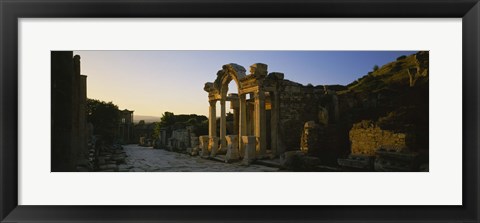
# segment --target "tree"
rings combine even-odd
[[[171,112],[165,112],[160,119],[160,122],[155,123],[155,125],[153,137],[157,138],[160,133],[160,129],[165,128],[167,131],[167,138],[171,134],[172,128],[175,124],[179,125],[188,126],[195,126],[194,131],[197,135],[201,134],[203,135],[208,133],[208,118],[205,116],[193,114],[184,114],[176,115]]]
[[[176,121],[176,119],[174,113],[170,112],[167,111],[166,113],[165,111],[161,118],[159,123],[160,127],[165,127],[173,125]]]
[[[373,71],[377,71],[379,68],[379,66],[378,65],[374,65],[373,70]]]
[[[118,106],[110,102],[106,102],[94,99],[87,99],[87,121],[93,124],[94,128],[94,134],[101,135],[104,140],[110,143],[113,142],[114,136],[115,138],[115,133],[118,127],[120,119]]]

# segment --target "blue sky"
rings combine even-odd
[[[161,116],[166,110],[178,114],[198,114],[207,115],[208,109],[207,93],[203,89],[204,83],[213,81],[216,77],[216,73],[224,64],[236,63],[245,67],[248,75],[249,66],[255,63],[267,63],[269,72],[281,72],[285,74],[285,79],[304,84],[322,85],[327,84],[348,84],[371,71],[374,65],[381,66],[394,60],[401,55],[410,55],[416,51],[75,51],[74,53],[81,56],[81,66],[82,74],[87,75],[87,97],[107,101],[111,101],[123,109],[135,110],[135,115]]]

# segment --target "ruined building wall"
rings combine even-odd
[[[73,51],[51,51],[51,91],[52,102],[51,106],[52,118],[51,122],[52,126],[51,135],[52,139],[51,158],[51,167],[53,172],[75,171],[78,164],[86,159],[87,140],[86,117],[85,109],[81,108],[86,97],[86,84],[83,83],[84,78],[80,76],[80,56],[73,56]]]
[[[383,130],[372,122],[370,121],[362,121],[362,122],[354,124],[352,128],[349,133],[349,137],[351,142],[351,153],[355,155],[359,155],[361,154],[374,156],[377,149],[382,148],[391,151],[402,151],[407,149],[409,144],[414,140],[412,134],[402,133],[398,133],[391,131],[387,130]]]
[[[280,139],[285,147],[286,151],[299,149],[301,136],[305,122],[310,121],[314,121],[318,123],[320,107],[324,104],[325,92],[322,86],[304,86],[300,84],[286,80],[284,80],[279,83],[278,93],[279,99],[279,119]]]
[[[87,104],[87,90],[86,92],[87,86],[87,76],[83,75],[80,75],[79,84],[79,124],[80,142],[80,156],[85,157],[89,156],[88,155],[88,145],[84,142],[88,142],[88,137],[89,135],[87,125],[87,114],[86,110]]]
[[[134,131],[133,116],[133,112],[135,111],[131,111],[129,110],[126,109],[119,111],[120,122],[117,130],[116,139],[118,141],[122,144],[137,143],[139,142],[139,139],[135,140],[134,137]]]

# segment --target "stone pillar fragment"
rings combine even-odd
[[[190,146],[188,150],[187,151],[189,154],[193,156],[198,155],[199,139],[199,137],[193,136],[191,136],[190,139]]]
[[[216,102],[217,101],[213,100],[208,102],[210,103],[209,110],[209,136],[211,137],[216,136]]]
[[[219,147],[218,141],[219,143],[219,138],[215,136],[212,137],[209,137],[209,141],[208,146],[209,151],[211,151],[211,155],[212,157],[216,156],[219,149],[218,147]]]
[[[320,126],[313,121],[309,121],[304,124],[304,129],[301,136],[301,141],[300,150],[306,154],[311,155],[318,155],[318,153],[320,149],[319,139],[320,135]]]
[[[205,136],[200,136],[199,139],[199,145],[201,152],[200,150],[200,155],[203,157],[208,157],[209,155],[208,145],[209,143],[209,136]]]
[[[255,158],[256,150],[255,152],[256,137],[254,136],[242,136],[242,141],[244,145],[245,151],[245,152],[243,160],[244,164],[248,164],[247,165],[253,162]]]
[[[238,136],[236,135],[228,135],[227,137],[226,135],[227,147],[227,153],[225,158],[225,162],[229,162],[237,160],[240,158],[238,148]]]

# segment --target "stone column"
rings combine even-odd
[[[244,155],[244,147],[242,142],[243,138],[241,137],[246,136],[247,125],[246,114],[247,111],[246,106],[247,106],[246,102],[246,98],[245,94],[241,94],[243,95],[239,95],[239,140],[239,153],[242,158]]]
[[[227,147],[227,151],[225,159],[225,162],[229,162],[234,161],[239,159],[238,144],[238,136],[236,135],[229,135],[225,137],[228,144]]]
[[[209,141],[209,136],[200,136],[199,139],[199,145],[201,152],[200,150],[200,155],[203,157],[208,157],[209,155],[208,147]]]
[[[245,147],[244,159],[243,160],[244,164],[249,164],[253,162],[255,158],[255,149],[256,137],[254,136],[242,136],[242,141]]]
[[[233,111],[234,123],[233,134],[238,135],[239,129],[239,100],[237,95],[237,98],[232,98],[230,101],[230,107]]]
[[[234,108],[233,111],[234,123],[233,134],[238,134],[239,126],[239,111],[238,107],[236,108]]]
[[[51,172],[57,172],[76,171],[75,166],[70,156],[71,152],[72,138],[73,125],[72,121],[73,117],[73,109],[72,94],[74,93],[73,86],[74,71],[73,66],[73,51],[51,51],[51,84],[52,104],[51,108],[52,118],[51,126],[52,130],[51,167]]]
[[[265,101],[265,97],[264,92],[260,91],[255,93],[255,135],[257,138],[258,142],[256,150],[260,156],[261,157],[265,155],[266,153],[266,120]]]
[[[220,102],[221,106],[221,110],[220,127],[220,148],[222,149],[226,147],[226,143],[225,139],[226,135],[226,111],[225,102],[225,98],[222,98]]]
[[[209,101],[210,104],[209,109],[209,136],[211,137],[216,136],[216,100]]]
[[[215,136],[209,138],[209,143],[208,148],[211,152],[211,156],[213,157],[216,156],[217,152],[218,152],[218,148],[219,144],[218,145],[219,138]]]
[[[81,154],[82,158],[87,159],[88,153],[88,146],[87,148],[88,140],[88,136],[87,125],[86,114],[87,86],[87,76],[83,75],[80,75],[79,92],[79,130],[80,138]]]
[[[275,156],[279,155],[278,152],[277,145],[278,125],[278,116],[279,114],[278,109],[279,105],[276,103],[278,103],[278,99],[277,92],[273,92],[273,96],[271,93],[271,140],[271,145],[272,155]]]

